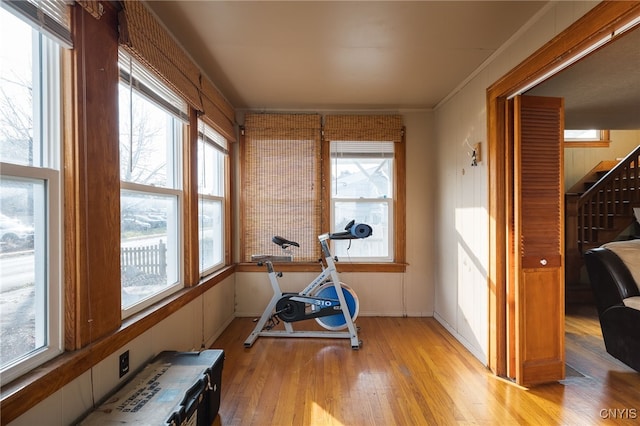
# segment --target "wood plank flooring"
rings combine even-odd
[[[560,382],[526,389],[494,376],[433,318],[360,317],[357,321],[363,346],[360,350],[352,350],[347,339],[300,339],[259,337],[252,348],[244,348],[243,343],[255,325],[251,318],[236,318],[211,347],[224,349],[226,354],[223,372],[220,413],[215,423],[223,426],[242,425],[278,426],[283,425],[467,425],[548,425],[633,424],[640,421],[640,374],[616,360],[605,352],[595,309],[584,307],[567,312],[566,337],[567,378]],[[300,329],[304,323],[298,323],[295,328]]]

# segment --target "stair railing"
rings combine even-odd
[[[611,227],[616,217],[633,215],[633,207],[640,205],[640,179],[638,179],[636,166],[640,163],[640,146],[638,146],[595,184],[580,196],[576,201],[574,213],[577,219],[577,239],[579,252],[582,253],[586,244],[598,242],[598,232]]]

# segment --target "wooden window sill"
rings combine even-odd
[[[407,264],[403,263],[364,263],[342,262],[337,262],[336,267],[339,272],[405,272]],[[288,272],[321,272],[320,266],[317,262],[299,263],[294,262],[290,263],[274,263],[274,267],[277,271]],[[241,263],[237,265],[236,271],[241,272],[266,272],[265,266],[259,266],[255,263]]]
[[[608,148],[610,144],[611,140],[604,140],[582,141],[570,141],[564,140],[564,148]]]

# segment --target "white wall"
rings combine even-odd
[[[115,352],[92,368],[12,422],[10,426],[61,426],[71,424],[92,407],[92,388],[94,400],[98,402],[156,355],[164,350],[176,350],[180,351],[199,350],[204,340],[205,347],[209,347],[233,319],[234,277],[229,277],[177,312],[162,321],[146,332]],[[130,363],[130,373],[120,380],[118,376],[119,355],[129,349]]]
[[[354,290],[358,297],[360,308],[360,315],[393,316],[432,316],[434,307],[434,292],[433,275],[434,267],[433,252],[434,222],[433,223],[435,176],[435,147],[433,139],[432,112],[420,111],[401,112],[406,130],[407,185],[406,226],[407,269],[405,273],[342,273],[339,278]],[[262,312],[273,294],[266,272],[244,272],[236,274],[236,316],[259,316]],[[283,291],[300,291],[318,274],[287,272],[279,282]]]
[[[434,116],[435,139],[437,148],[435,155],[436,176],[435,223],[435,317],[479,359],[486,364],[488,353],[488,290],[487,286],[488,264],[488,199],[489,195],[487,167],[486,89],[536,50],[554,37],[598,3],[594,2],[550,2],[542,12],[527,25],[463,85],[436,108]],[[470,146],[482,141],[482,160],[477,167],[470,167]]]

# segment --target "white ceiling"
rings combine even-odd
[[[526,92],[527,95],[565,97],[565,129],[619,129],[635,130],[640,129],[640,27],[636,27],[616,40],[606,45],[565,70]]]
[[[431,109],[463,83],[471,74],[545,5],[546,1],[227,1],[148,1],[148,5],[200,66],[205,73],[236,108],[260,110],[296,110],[365,109],[370,110]]]
[[[549,2],[541,1],[253,1],[234,0],[162,1],[150,0],[147,4],[234,106],[239,109],[266,110],[386,110],[431,109],[462,85],[486,60]],[[532,89],[526,94],[565,97],[566,128],[640,129],[640,29],[636,29]]]

